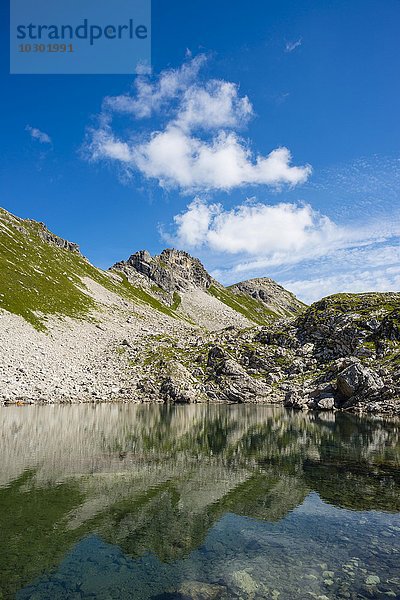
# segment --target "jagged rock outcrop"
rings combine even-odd
[[[364,367],[359,362],[354,362],[340,372],[337,378],[337,388],[338,392],[348,399],[357,395],[370,395],[380,391],[384,386],[382,379],[377,373],[370,368]]]
[[[166,292],[171,293],[197,288],[205,290],[209,288],[212,282],[212,278],[205,269],[199,259],[193,257],[186,252],[174,249],[164,249],[160,255],[152,257],[148,251],[144,250],[137,252],[130,256],[128,260],[115,264],[112,269],[128,271],[131,269],[145,276]]]
[[[382,376],[372,368],[364,366],[359,359],[351,357],[333,362],[326,374],[308,382],[303,387],[295,386],[287,392],[285,399],[285,405],[289,407],[304,409],[330,410],[337,409],[346,409],[358,406],[359,409],[368,408],[371,404],[384,398],[386,385]]]
[[[207,366],[208,373],[207,380],[207,392],[209,397],[219,400],[223,400],[231,402],[256,402],[266,400],[271,397],[271,388],[264,382],[251,377],[241,365],[230,355],[219,346],[215,345],[208,351]]]
[[[80,249],[78,244],[74,243],[60,237],[48,230],[45,224],[41,222],[37,223],[38,227],[39,225],[38,231],[39,235],[45,242],[74,253],[81,254]]]
[[[295,295],[287,290],[270,278],[253,278],[230,286],[229,289],[235,293],[243,293],[250,297],[260,301],[264,304],[272,311],[278,315],[283,316],[291,316],[297,314],[306,307],[301,301],[297,299]]]
[[[336,409],[348,409],[372,412],[400,412],[400,346],[397,340],[400,293],[370,293],[368,294],[340,294],[326,298],[314,304],[289,327],[288,338],[294,337],[303,348],[309,343],[316,364],[313,370],[306,367],[307,378],[301,384],[295,383],[286,392],[285,405],[296,408],[323,409],[327,404]],[[320,370],[320,374],[313,378],[312,373]],[[274,339],[269,333],[268,340]]]
[[[161,301],[176,309],[179,305],[181,315],[208,329],[219,329],[229,325],[250,326],[254,323],[263,325],[280,316],[292,316],[304,310],[305,305],[292,294],[270,279],[257,279],[240,283],[230,287],[225,287],[210,276],[200,261],[184,251],[173,249],[166,249],[159,255],[152,257],[148,251],[142,250],[130,256],[128,260],[117,263],[110,270],[115,273],[122,272],[130,283],[145,289]]]
[[[179,404],[188,404],[207,401],[207,397],[204,393],[204,388],[182,364],[175,362],[173,365],[169,364],[169,374],[162,382],[160,386],[160,392],[162,397],[165,402],[171,402]]]
[[[17,216],[0,207],[0,226],[6,230],[11,227],[11,231],[13,230],[22,234],[25,236],[37,235],[40,239],[49,244],[68,251],[74,253],[81,255],[78,244],[69,241],[51,232],[43,222],[38,222],[31,219],[24,219]],[[8,239],[9,243],[13,236],[11,235]]]
[[[383,318],[380,324],[376,319],[376,326],[374,329],[378,338],[383,338],[390,341],[395,342],[400,342],[400,310],[393,310],[387,315]]]

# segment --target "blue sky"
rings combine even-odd
[[[399,38],[400,4],[397,0],[229,1],[192,0],[188,2],[152,0],[152,78],[114,75],[86,76],[9,75],[7,9],[2,2],[1,69],[1,156],[0,189],[1,205],[17,215],[44,221],[53,231],[80,244],[82,252],[96,265],[105,268],[143,248],[155,253],[172,244],[200,257],[208,269],[226,284],[256,276],[271,276],[308,302],[335,291],[398,290],[400,286],[400,197]]]

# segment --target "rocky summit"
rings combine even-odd
[[[80,252],[78,246],[50,232],[42,223],[21,219],[0,208],[0,403],[19,403],[89,402],[110,401],[191,403],[206,402],[253,402],[280,403],[294,409],[324,411],[340,410],[394,415],[400,413],[400,293],[336,294],[307,307],[291,293],[269,278],[256,278],[226,288],[210,276],[199,260],[180,250],[167,249],[154,258],[145,250],[139,251],[105,271],[95,268]]]
[[[295,315],[306,306],[293,294],[268,277],[263,278],[256,278],[241,282],[234,285],[230,286],[230,290],[238,294],[242,293],[257,300],[262,302],[268,308],[281,316],[288,316]]]
[[[168,292],[175,292],[198,288],[203,290],[207,290],[213,281],[211,277],[197,258],[194,258],[185,252],[174,249],[166,249],[158,256],[152,257],[145,249],[134,254],[125,262],[121,262],[114,265],[113,269],[121,269],[130,274],[130,270],[140,273],[148,278],[157,285]]]

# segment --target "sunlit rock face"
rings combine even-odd
[[[207,290],[213,281],[212,277],[206,271],[200,260],[183,251],[174,249],[164,249],[161,254],[153,257],[145,250],[134,253],[126,262],[117,263],[114,267],[118,269],[129,268],[147,277],[161,288],[167,292],[183,291],[195,288]]]
[[[248,280],[232,285],[229,289],[236,293],[243,293],[255,299],[260,301],[264,304],[272,311],[281,316],[289,316],[298,314],[305,306],[302,302],[297,299],[295,295],[287,290],[270,278],[256,278]]]

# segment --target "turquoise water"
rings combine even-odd
[[[400,422],[337,414],[304,414],[266,406],[177,406],[120,404],[34,407],[8,407],[0,410],[0,447],[2,463],[0,474],[0,598],[36,599],[83,598],[156,600],[273,599],[400,598]]]

